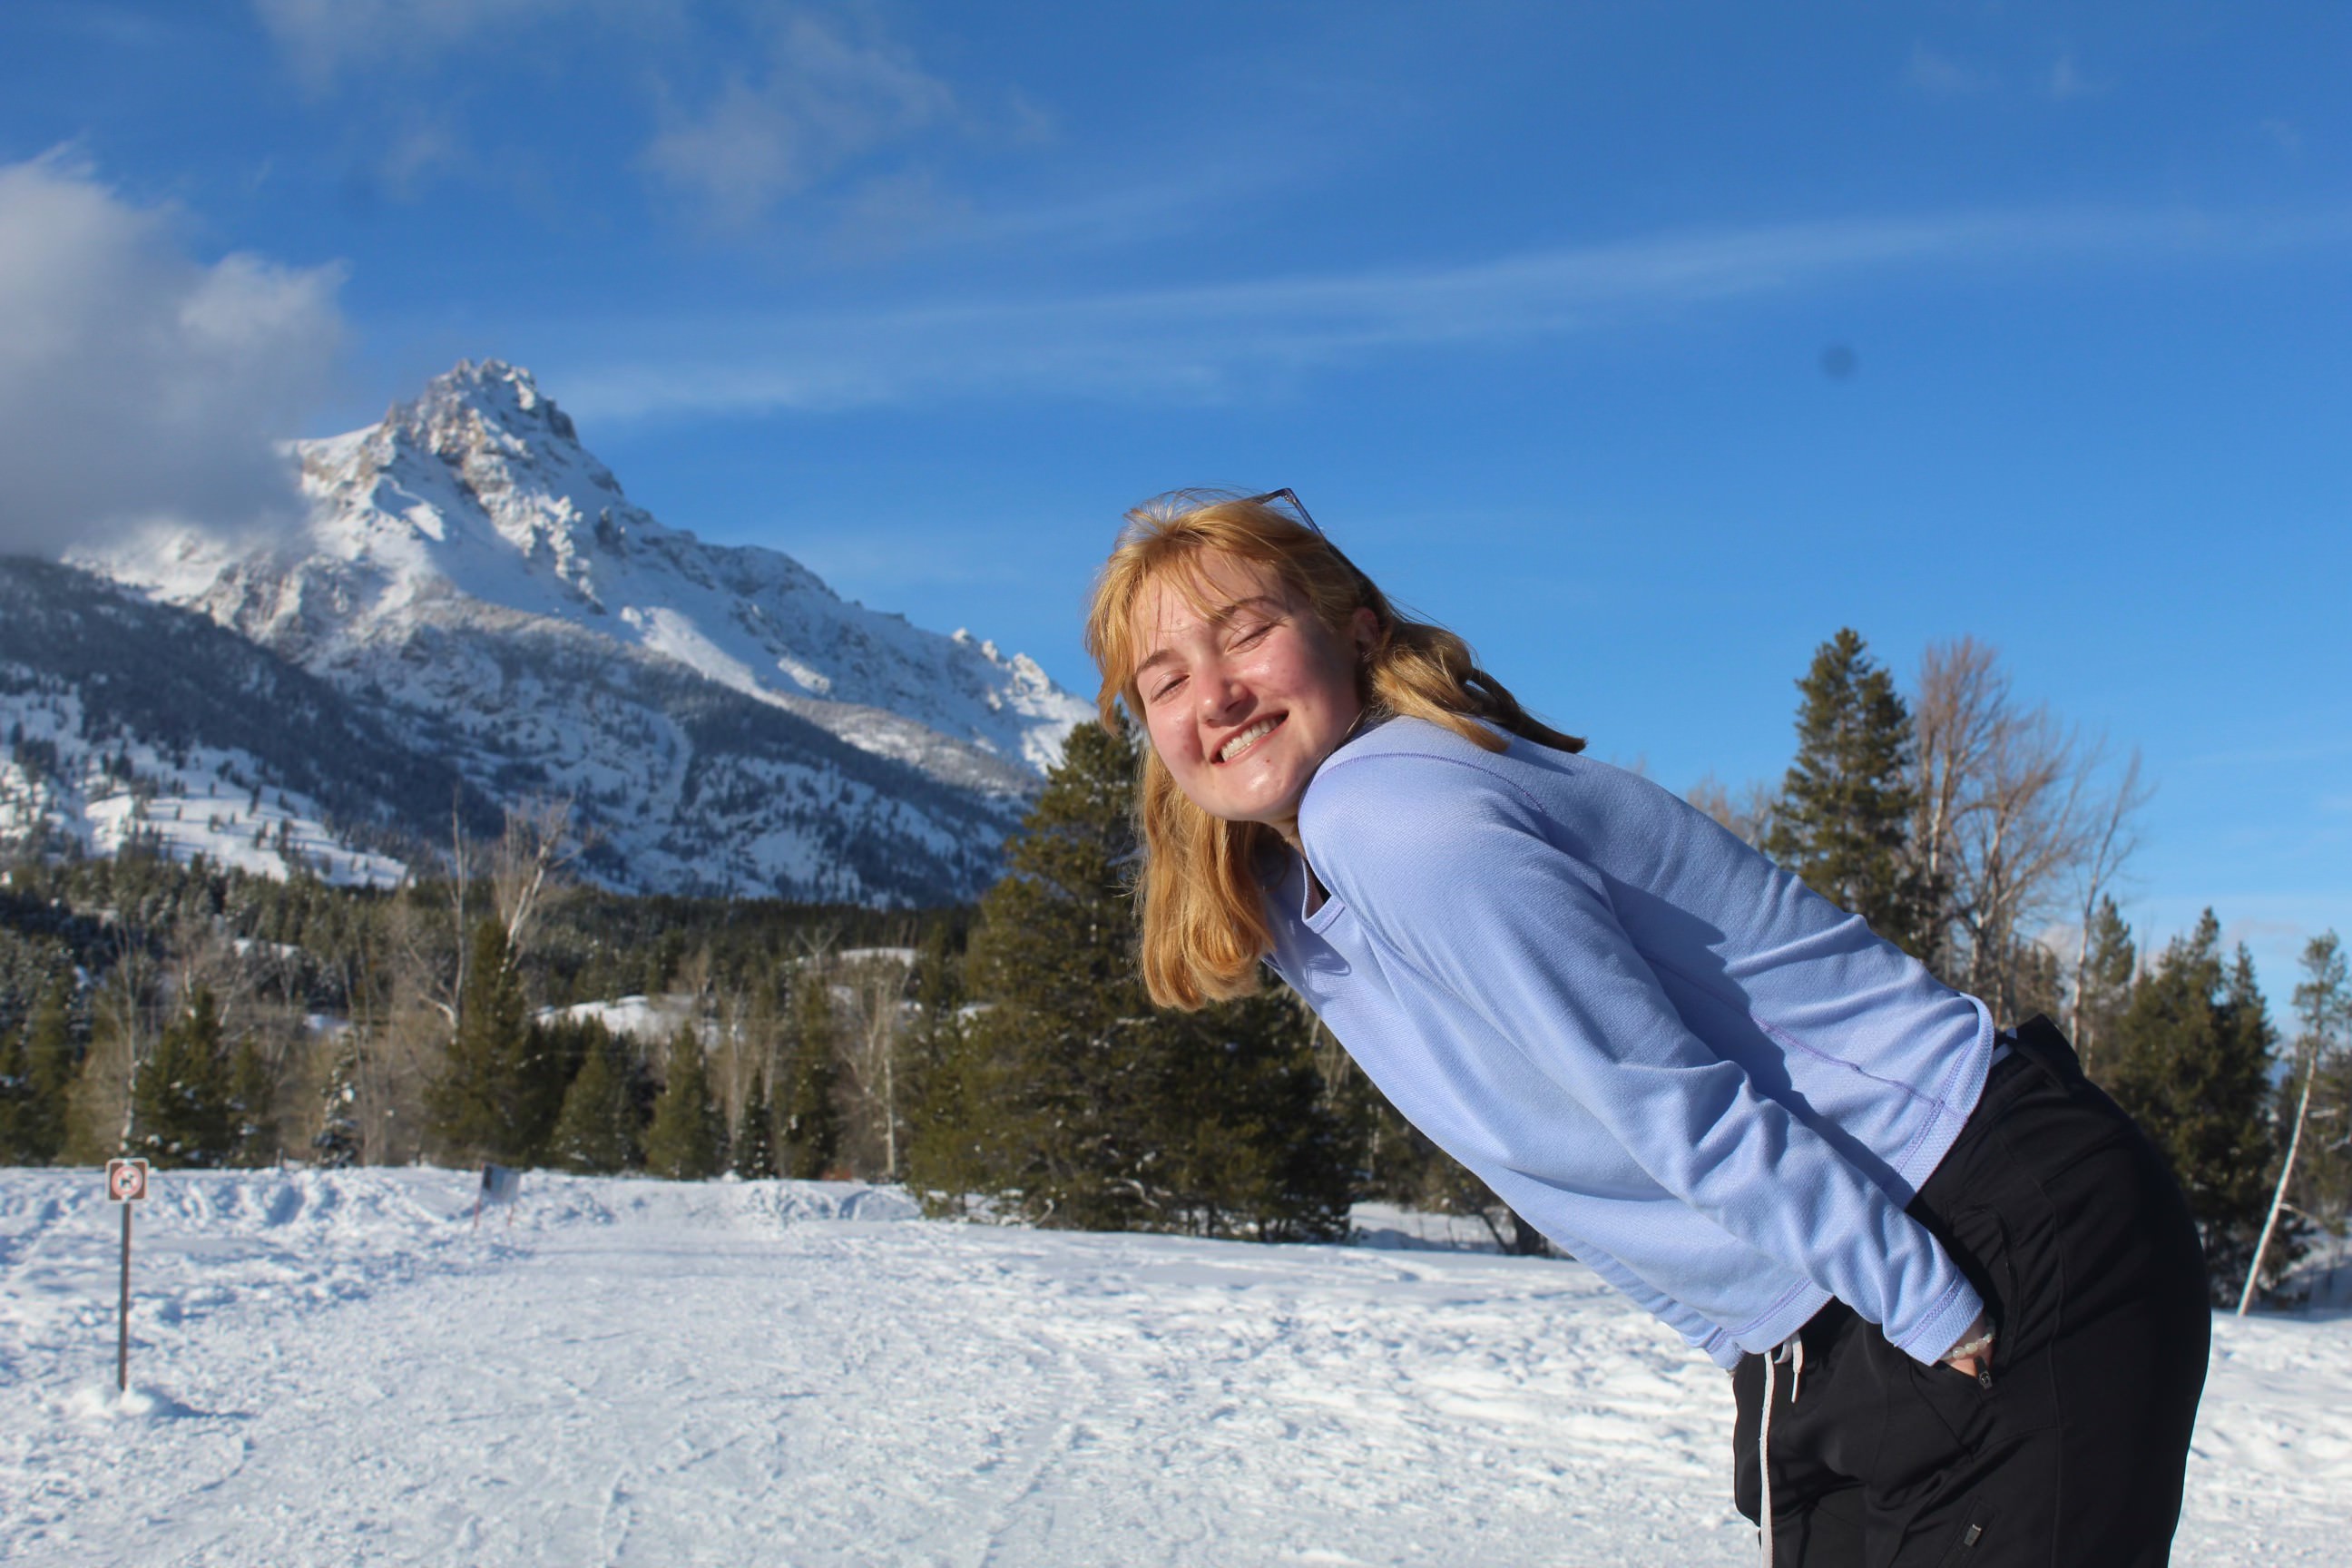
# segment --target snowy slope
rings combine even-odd
[[[21,1563],[915,1564],[1748,1564],[1754,1538],[1727,1506],[1729,1396],[1722,1374],[1575,1265],[1469,1253],[1251,1246],[927,1223],[895,1192],[848,1185],[528,1178],[517,1216],[468,1231],[469,1174],[404,1172],[165,1174],[141,1215],[132,1401],[111,1396],[115,1220],[90,1172],[0,1173],[0,1556]],[[2202,1564],[2338,1563],[2352,1458],[2352,1321],[2220,1320],[2178,1561]]]
[[[270,550],[239,550],[197,533],[164,532],[83,559],[82,563],[164,601],[198,609],[387,715],[417,749],[443,756],[495,798],[571,795],[604,845],[590,868],[616,888],[901,901],[969,896],[992,875],[998,844],[1087,704],[1054,685],[1033,661],[961,633],[946,637],[841,599],[796,561],[771,550],[711,546],[636,508],[526,371],[495,362],[463,363],[371,428],[297,447],[310,517],[299,540]]]
[[[0,845],[109,855],[135,837],[182,860],[201,853],[215,863],[279,877],[300,868],[336,882],[384,885],[402,876],[406,845],[445,837],[456,772],[409,751],[333,688],[197,615],[131,597],[108,582],[57,563],[0,558]],[[476,795],[465,806],[476,830],[495,830],[497,813]]]

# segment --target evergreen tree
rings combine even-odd
[[[242,1168],[256,1168],[274,1163],[280,1152],[275,1118],[275,1077],[257,1042],[249,1036],[241,1040],[233,1052],[230,1077],[231,1143],[227,1163]]]
[[[542,1155],[579,1058],[581,1035],[577,1026],[534,1024],[499,921],[487,917],[473,929],[456,1035],[448,1047],[443,1071],[427,1093],[428,1133],[443,1155],[464,1164],[485,1160],[513,1165],[531,1164]]]
[[[528,1012],[518,977],[509,969],[504,932],[495,919],[478,921],[470,935],[466,980],[459,997],[458,1022],[440,1074],[428,1093],[429,1134],[445,1156],[460,1164],[486,1161],[517,1163],[515,1113]]]
[[[2352,1211],[2352,973],[2347,973],[2346,951],[2336,931],[2330,931],[2310,940],[2301,959],[2305,978],[2295,988],[2294,1000],[2299,1024],[2294,1069],[2282,1088],[2282,1102],[2300,1114],[2304,1125],[2289,1192],[2294,1205],[2326,1241],[2325,1285],[2332,1291],[2347,1243],[2347,1211]]]
[[[12,1028],[0,1040],[0,1164],[46,1165],[59,1157],[65,1141],[67,1103],[75,1068],[69,1009],[69,991],[64,981],[48,984],[21,1033]]]
[[[780,1174],[777,1158],[773,1109],[768,1090],[765,1070],[756,1073],[731,1142],[731,1168],[737,1175],[747,1180],[772,1178]]]
[[[964,1157],[969,1140],[966,1042],[961,1014],[963,1000],[961,965],[950,950],[945,924],[932,925],[919,953],[916,980],[918,1020],[911,1042],[907,1121],[906,1180],[918,1190],[930,1193],[932,1205],[948,1212],[961,1212],[965,1195],[976,1189],[976,1176]]]
[[[230,1061],[215,998],[209,989],[201,986],[163,1029],[149,1059],[139,1070],[133,1093],[134,1121],[133,1151],[159,1167],[214,1168],[227,1163],[236,1144],[236,1120]]]
[[[781,1173],[795,1179],[821,1179],[837,1168],[843,1131],[837,1105],[836,1021],[824,975],[813,960],[800,972],[791,997],[791,1025],[785,1064],[785,1092],[778,1108]]]
[[[34,1140],[28,1133],[37,1110],[26,1032],[7,1026],[0,1031],[0,1165],[25,1165],[46,1163],[31,1153]]]
[[[2131,999],[2137,957],[2130,931],[2112,898],[2103,898],[2095,912],[2085,940],[2076,983],[2073,1043],[2086,1069],[2103,1080],[2104,1057],[2107,1042],[2114,1038]]]
[[[568,1089],[549,1144],[549,1162],[558,1169],[584,1173],[614,1173],[627,1169],[636,1160],[638,1116],[631,1097],[627,1073],[617,1044],[599,1024],[589,1035],[579,1068]]]
[[[2104,1059],[2110,1089],[2167,1155],[2187,1194],[2203,1241],[2216,1303],[2234,1302],[2244,1279],[2268,1203],[2278,1152],[2271,1113],[2273,1035],[2244,948],[2226,965],[2221,953],[2219,922],[2209,909],[2192,932],[2172,942],[2134,993]]]
[[[359,1123],[357,1086],[358,1064],[357,1052],[347,1039],[336,1041],[321,1093],[320,1126],[311,1142],[312,1162],[320,1169],[341,1170],[357,1166],[361,1162],[362,1148],[362,1130]]]
[[[1915,750],[1910,715],[1886,668],[1872,660],[1859,634],[1843,627],[1818,649],[1807,675],[1797,683],[1802,698],[1797,721],[1799,745],[1763,841],[1764,851],[1824,897],[1865,920],[1874,931],[1922,958],[1931,957],[1932,891],[1923,886],[1907,853],[1916,794],[1908,774]]]
[[[646,1164],[650,1173],[677,1180],[705,1180],[719,1173],[725,1166],[724,1129],[720,1113],[712,1102],[702,1047],[691,1025],[681,1027],[671,1047],[667,1079],[655,1105],[653,1120],[646,1139]]]
[[[1155,1011],[1145,995],[1134,957],[1138,935],[1129,880],[1139,846],[1130,812],[1139,757],[1134,738],[1086,724],[1074,731],[1044,793],[1008,849],[1008,873],[984,897],[967,965],[971,991],[986,1006],[969,1028],[949,1075],[961,1101],[941,1119],[954,1130],[926,1163],[932,1178],[959,1175],[1040,1223],[1090,1228],[1143,1228],[1281,1238],[1341,1234],[1360,1152],[1345,1121],[1328,1108],[1300,1012],[1278,996],[1261,995],[1186,1015]]]

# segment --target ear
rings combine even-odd
[[[1367,606],[1357,608],[1351,617],[1349,630],[1358,662],[1367,662],[1381,640],[1381,624],[1376,612]]]

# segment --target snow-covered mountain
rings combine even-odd
[[[497,800],[567,795],[596,834],[591,873],[625,889],[720,891],[891,902],[970,896],[993,874],[998,846],[1087,703],[1055,686],[1034,662],[960,632],[942,636],[840,598],[803,565],[777,551],[712,546],[635,507],[527,371],[494,361],[459,365],[373,427],[295,447],[311,513],[294,542],[243,551],[194,531],[162,532],[77,562],[163,602],[196,610],[320,678]]]
[[[344,884],[397,881],[415,844],[446,838],[453,799],[469,832],[496,832],[499,810],[439,758],[412,752],[380,721],[328,684],[197,614],[135,598],[105,579],[55,563],[0,558],[0,842],[53,854],[112,854],[136,839],[183,861],[199,853],[216,863],[279,877],[302,868]]]

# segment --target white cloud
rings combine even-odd
[[[341,346],[340,267],[294,269],[241,253],[205,265],[180,245],[171,213],[125,202],[71,155],[0,166],[0,551],[47,553],[97,541],[161,515],[237,531],[289,516],[294,500],[289,467],[274,447],[322,395]]]
[[[2304,144],[2304,139],[2299,130],[2287,121],[2277,117],[2270,117],[2261,121],[2259,128],[2274,142],[2281,151],[2291,156],[2300,153]]]
[[[641,166],[728,225],[745,224],[878,149],[905,142],[955,115],[955,97],[946,83],[926,72],[907,52],[879,38],[853,39],[828,19],[798,11],[778,20],[762,75],[730,77],[711,101],[695,110],[668,110],[665,125],[641,155]]]
[[[298,77],[313,91],[324,92],[344,70],[391,62],[413,64],[428,59],[486,30],[582,5],[584,0],[253,0],[255,10]]]
[[[948,395],[1007,392],[1180,401],[1213,398],[1315,368],[1419,348],[1514,346],[1718,301],[1822,286],[1896,269],[2098,257],[2148,258],[2345,241],[2352,228],[2343,214],[2264,224],[2223,222],[2194,212],[2021,213],[1800,223],[1547,250],[1449,267],[1300,276],[1196,287],[1045,299],[988,300],[891,310],[635,321],[599,327],[593,363],[540,367],[562,377],[567,405],[608,416],[705,410],[842,407]]]

